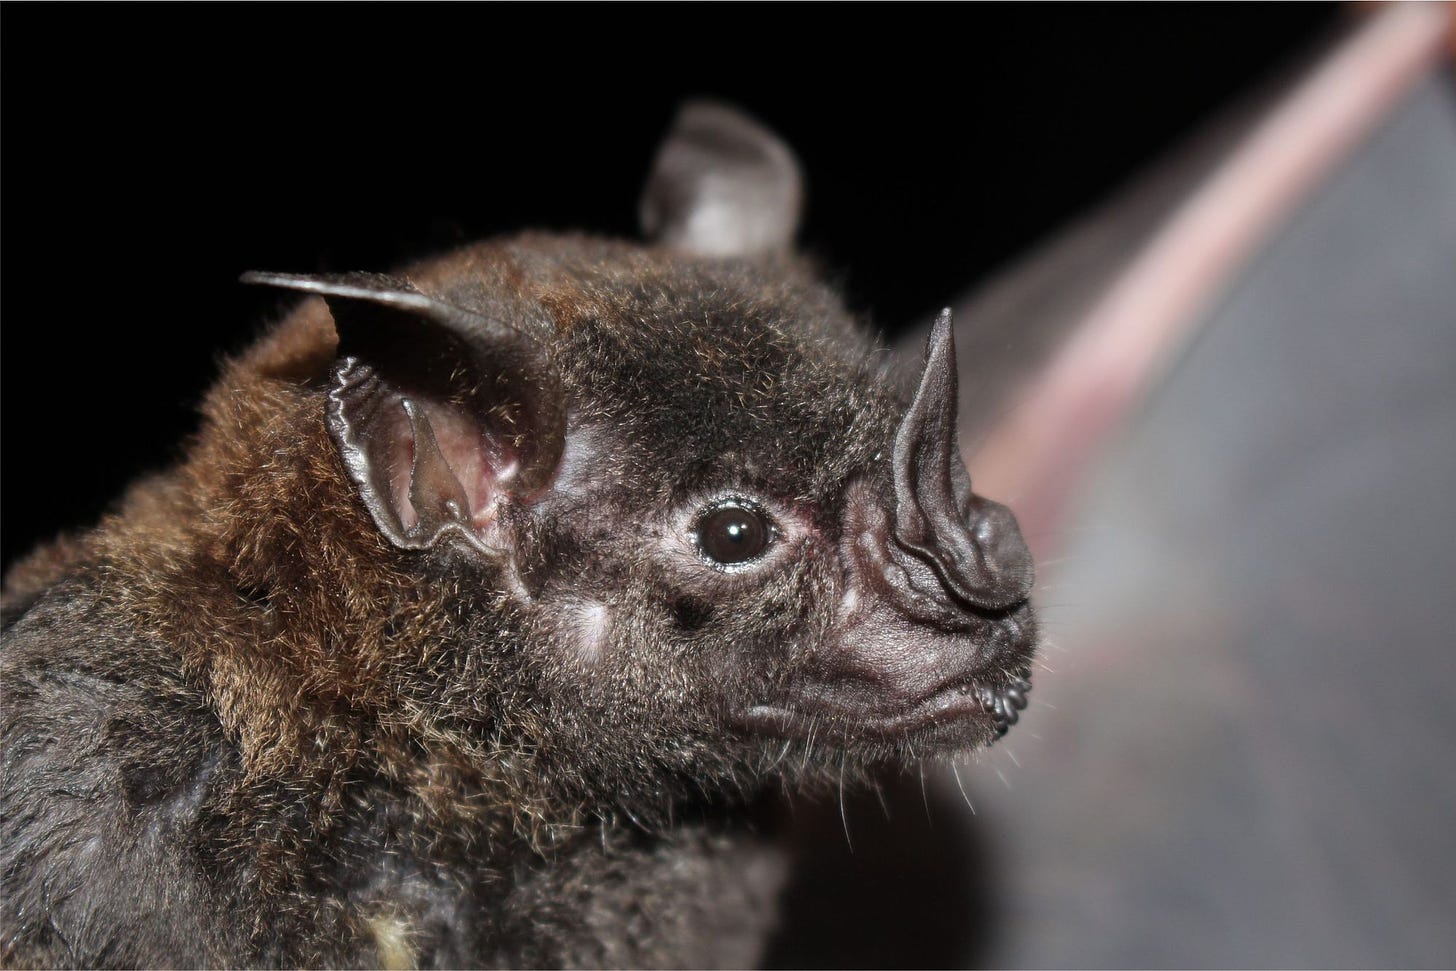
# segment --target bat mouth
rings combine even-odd
[[[896,606],[875,598],[848,606],[838,627],[802,659],[790,676],[736,711],[737,726],[755,735],[813,743],[822,742],[879,759],[889,746],[895,756],[912,759],[993,744],[1016,724],[1027,705],[1038,635],[1034,612],[1028,601],[1019,602],[994,619],[959,614],[946,628],[905,617]]]
[[[954,681],[894,713],[857,711],[822,699],[807,698],[792,707],[780,704],[761,704],[750,707],[739,718],[742,727],[759,734],[800,741],[831,740],[851,745],[857,742],[886,743],[911,746],[922,755],[933,749],[950,749],[991,744],[1005,736],[1027,705],[1031,684],[1029,668],[1025,668],[996,685],[976,677]]]

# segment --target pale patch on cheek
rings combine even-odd
[[[402,918],[388,913],[377,915],[368,921],[369,929],[374,939],[379,967],[385,971],[403,971],[417,967],[415,949],[413,945],[410,925]]]
[[[589,666],[596,666],[606,654],[612,620],[609,608],[600,602],[588,600],[575,605],[565,612],[560,632],[561,645],[571,658]]]

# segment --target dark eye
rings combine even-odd
[[[706,558],[719,565],[730,566],[746,563],[762,555],[772,539],[772,529],[762,514],[749,506],[736,501],[729,501],[707,509],[699,518],[696,525],[696,539],[699,549]]]

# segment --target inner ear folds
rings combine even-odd
[[[451,534],[488,553],[482,537],[505,496],[528,496],[548,483],[559,461],[564,437],[564,403],[554,369],[540,343],[510,326],[422,294],[407,281],[370,274],[315,276],[248,274],[243,280],[319,294],[327,301],[339,336],[339,359],[334,367],[327,405],[327,425],[353,482],[380,531],[398,548],[427,549]]]

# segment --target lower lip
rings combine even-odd
[[[762,705],[753,707],[743,714],[742,720],[746,727],[784,737],[804,739],[831,735],[850,740],[902,742],[916,735],[950,733],[949,741],[969,744],[994,738],[995,716],[983,708],[968,686],[939,692],[905,712],[887,717],[874,714],[846,710],[797,713],[777,706]]]

